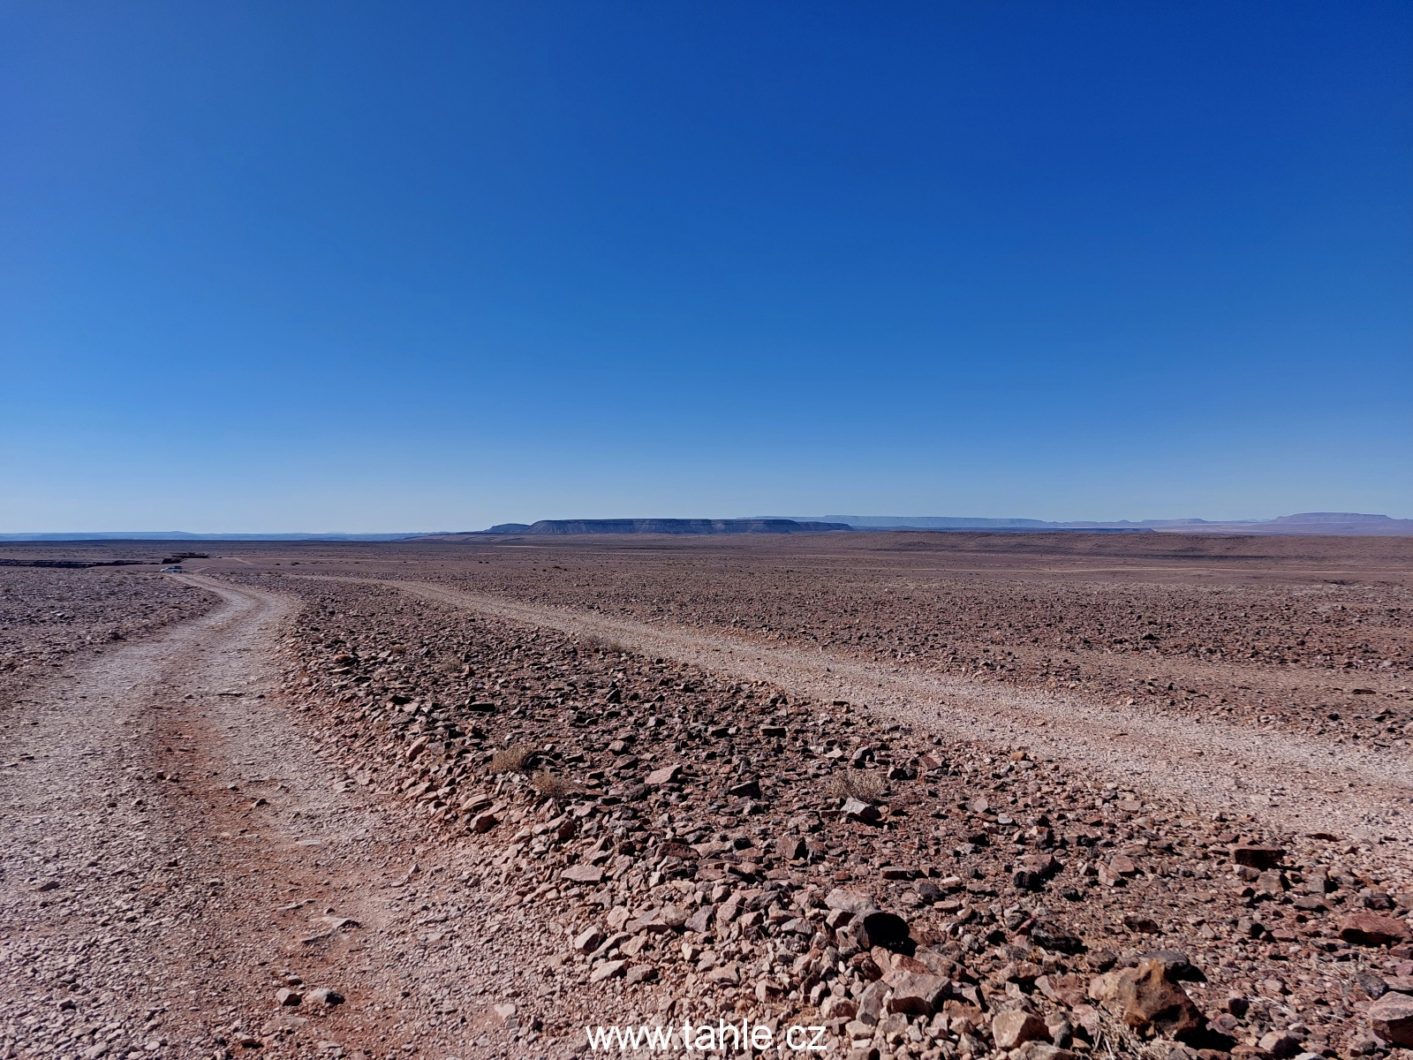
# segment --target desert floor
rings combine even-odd
[[[386,544],[104,543],[0,546],[0,1056],[587,1056],[586,1026],[763,1026],[783,1056],[792,1026],[839,1056],[1375,1056],[1413,1039],[1413,539],[1084,534],[833,534],[750,538],[490,538]],[[157,573],[174,548],[201,552],[178,575]]]

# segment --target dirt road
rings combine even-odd
[[[547,990],[543,969],[554,944],[507,917],[493,894],[466,885],[482,854],[465,843],[420,849],[399,804],[369,795],[329,762],[274,690],[273,650],[277,629],[293,605],[285,598],[191,577],[183,579],[221,597],[216,609],[153,640],[128,644],[31,689],[0,716],[0,1057],[219,1056],[260,1048],[260,1056],[402,1055],[403,1045],[429,1056],[506,1055],[516,1032],[493,1008]],[[286,988],[302,996],[301,1005],[282,1005],[276,994]],[[320,987],[334,990],[344,1003],[321,1001]]]
[[[882,666],[827,653],[769,646],[681,627],[662,627],[594,613],[558,609],[420,582],[386,582],[419,597],[523,623],[616,642],[631,650],[668,658],[750,680],[762,680],[822,701],[846,699],[890,719],[901,719],[952,738],[1026,748],[1077,768],[1104,773],[1119,783],[1216,811],[1234,809],[1287,829],[1361,837],[1377,847],[1380,856],[1398,864],[1413,864],[1413,756],[1406,752],[1371,753],[1337,743],[1180,716],[1163,716],[1149,709],[1110,707],[1077,697],[985,685],[899,666]]]

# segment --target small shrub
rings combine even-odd
[[[563,798],[574,792],[575,786],[568,780],[545,769],[539,769],[532,775],[530,783],[534,790],[543,796],[556,799]]]
[[[522,772],[526,770],[535,752],[528,744],[513,744],[508,747],[497,751],[493,754],[490,765],[491,773],[503,773]]]
[[[453,677],[461,675],[466,670],[466,665],[459,653],[447,652],[440,656],[435,665],[440,671]]]
[[[826,791],[831,797],[839,799],[855,798],[864,801],[874,801],[882,796],[884,788],[884,780],[878,771],[843,769],[832,773],[826,782]]]

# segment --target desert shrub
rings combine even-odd
[[[533,789],[542,796],[556,799],[566,797],[575,790],[575,785],[563,777],[541,768],[533,774],[530,782]]]
[[[435,664],[436,668],[442,672],[454,677],[462,674],[467,667],[459,652],[445,652],[440,655]]]
[[[865,801],[874,801],[882,796],[884,789],[884,779],[878,771],[868,770],[842,769],[831,774],[826,781],[826,791],[831,797],[840,799],[853,798]]]
[[[526,770],[535,752],[529,745],[516,743],[497,751],[493,754],[490,764],[491,773],[503,773],[522,772]]]

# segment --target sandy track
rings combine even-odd
[[[276,631],[294,604],[288,599],[200,578],[184,578],[221,596],[218,608],[155,639],[129,644],[31,689],[0,718],[0,1057],[217,1056],[259,1047],[263,1056],[392,1055],[414,1042],[421,1055],[505,1055],[513,1031],[491,1018],[491,1005],[545,989],[529,975],[554,945],[508,920],[491,895],[466,885],[482,854],[462,843],[417,849],[400,805],[366,795],[325,759],[274,691],[277,677],[271,663]],[[281,1008],[274,998],[290,975],[343,993],[345,1005]]]
[[[680,627],[663,627],[599,614],[539,606],[510,599],[419,582],[382,582],[424,599],[472,609],[501,619],[606,639],[630,649],[751,680],[761,680],[821,700],[848,699],[887,719],[899,719],[951,738],[1031,750],[1083,770],[1103,772],[1117,783],[1213,811],[1246,812],[1275,826],[1302,832],[1329,832],[1373,842],[1383,857],[1404,865],[1413,861],[1413,756],[1405,752],[1374,753],[1291,734],[1155,713],[1152,709],[1107,707],[1076,696],[995,687],[897,666],[882,666],[827,653],[769,646]]]

